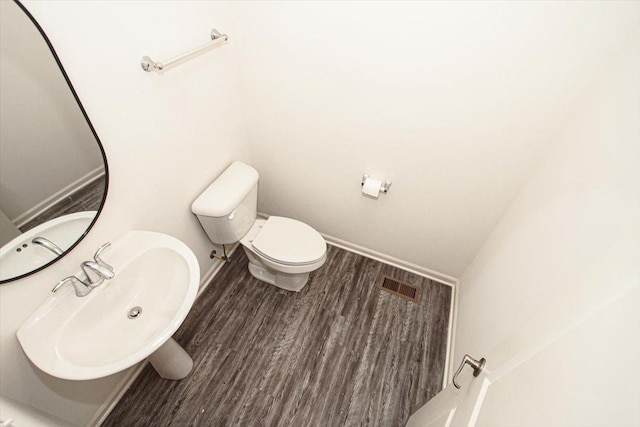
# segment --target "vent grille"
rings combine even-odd
[[[384,290],[413,302],[417,301],[419,297],[419,287],[405,283],[391,277],[382,274],[379,287]]]

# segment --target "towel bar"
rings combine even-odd
[[[215,28],[211,30],[211,37],[212,41],[197,47],[189,51],[176,56],[166,61],[158,62],[154,61],[148,56],[144,56],[141,61],[142,69],[147,72],[156,71],[161,71],[165,68],[188,57],[219,43],[228,41],[228,35],[219,33]]]

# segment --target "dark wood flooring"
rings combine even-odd
[[[101,204],[104,196],[106,176],[102,176],[59,202],[20,227],[20,231],[23,233],[33,228],[50,220],[67,214],[85,211],[97,211]]]
[[[189,315],[174,337],[193,358],[195,367],[188,377],[180,381],[162,380],[148,364],[105,421],[104,426],[404,426],[409,416],[441,390],[444,371],[451,293],[450,287],[329,245],[327,263],[313,275],[313,281],[299,293],[287,292],[252,278],[248,271],[246,258],[241,248],[235,251],[232,262],[224,266],[194,305]],[[383,273],[420,287],[420,302],[411,302],[378,289],[378,279]]]

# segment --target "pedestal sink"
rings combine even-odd
[[[96,288],[86,297],[76,297],[72,286],[68,286],[53,294],[17,331],[18,340],[27,356],[38,368],[55,377],[73,380],[87,380],[107,376],[130,367],[148,357],[160,375],[168,379],[180,379],[188,374],[192,366],[191,358],[171,337],[184,320],[195,300],[199,284],[199,267],[193,252],[178,239],[160,233],[141,231],[129,231],[102,253],[102,259],[114,268],[115,277]]]

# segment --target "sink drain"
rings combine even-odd
[[[128,316],[129,319],[134,319],[140,316],[142,312],[142,308],[139,306],[137,306],[130,309],[127,316]]]

